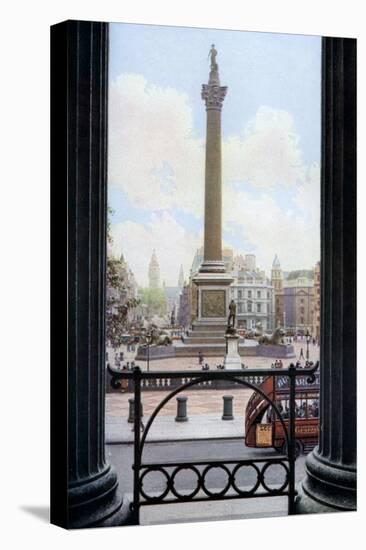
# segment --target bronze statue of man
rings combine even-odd
[[[217,65],[216,61],[217,51],[214,44],[213,43],[209,52],[209,56],[211,59],[211,69],[217,69]]]
[[[234,300],[232,299],[230,302],[229,307],[228,326],[233,328],[235,327],[236,317],[236,304]]]

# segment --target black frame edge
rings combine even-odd
[[[67,359],[67,238],[67,125],[68,39],[68,21],[51,26],[50,40],[51,44],[51,113],[51,205],[51,354],[51,374],[50,383],[51,397],[50,440],[51,444],[50,487],[50,522],[66,529],[68,521],[67,501],[68,465],[68,431],[67,396],[68,390]]]

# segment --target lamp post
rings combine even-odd
[[[151,331],[147,331],[146,334],[145,339],[146,337],[147,353],[147,372],[149,372],[149,367],[150,355],[149,353],[150,345],[152,341],[152,335]]]
[[[310,336],[309,331],[307,328],[306,335],[306,347],[307,345],[306,352],[306,360],[309,361],[309,348]]]

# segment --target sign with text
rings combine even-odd
[[[262,447],[271,447],[272,445],[272,425],[270,424],[257,424],[256,429],[256,445]]]

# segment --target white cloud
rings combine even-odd
[[[298,192],[295,197],[296,208],[285,210],[278,205],[270,193],[263,193],[255,198],[245,191],[232,190],[226,187],[223,204],[223,216],[224,228],[235,232],[237,238],[250,245],[257,257],[257,265],[269,273],[275,252],[279,256],[283,270],[292,270],[302,268],[311,268],[320,258],[320,213],[319,180],[316,175],[315,166],[302,185],[298,187]],[[241,252],[248,252],[243,245]]]
[[[145,209],[162,210],[177,206],[198,216],[202,214],[203,204],[204,158],[204,150],[202,141],[194,137],[192,129],[192,114],[187,95],[183,94],[172,88],[160,88],[149,84],[141,75],[124,74],[110,84],[109,109],[109,182],[119,187],[126,193],[134,205]]]
[[[299,144],[299,139],[295,131],[292,118],[288,112],[281,110],[276,110],[262,105],[258,110],[254,119],[248,123],[241,136],[232,136],[223,142],[223,178],[225,182],[235,182],[244,181],[255,187],[267,189],[278,185],[293,186],[304,181],[305,173],[302,158],[302,154]]]
[[[180,266],[182,263],[185,276],[188,276],[196,249],[200,247],[202,242],[202,235],[189,232],[176,221],[170,213],[163,212],[158,214],[152,214],[149,224],[145,226],[139,223],[128,221],[112,225],[113,250],[116,255],[123,253],[139,284],[145,287],[148,283],[148,265],[154,248],[155,248],[160,267],[160,284],[165,280],[167,286],[177,286]]]

